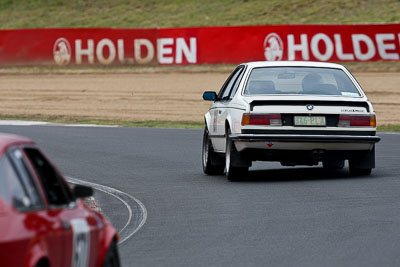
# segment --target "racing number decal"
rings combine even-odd
[[[71,223],[73,234],[73,240],[72,263],[72,267],[87,267],[89,263],[90,245],[90,229],[85,219],[72,219]]]

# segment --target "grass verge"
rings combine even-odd
[[[145,121],[133,121],[129,120],[109,119],[98,118],[78,117],[51,116],[35,115],[31,116],[17,115],[0,115],[0,120],[15,120],[36,121],[40,121],[61,124],[85,124],[104,125],[111,126],[134,127],[143,127],[166,128],[203,128],[204,124],[203,122],[175,121],[155,121],[151,120]]]
[[[378,132],[400,132],[400,125],[387,125],[383,126],[378,126],[377,129]]]
[[[97,118],[75,117],[49,116],[35,115],[36,116],[8,115],[0,115],[0,120],[14,120],[37,121],[41,121],[60,124],[83,124],[104,125],[111,126],[134,127],[141,127],[164,128],[179,128],[196,129],[200,129],[204,127],[204,122],[177,121],[132,121],[128,120],[108,119]],[[400,132],[400,125],[385,125],[376,127],[378,132]]]

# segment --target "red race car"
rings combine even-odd
[[[92,196],[93,188],[77,185],[71,189],[61,174],[32,141],[26,138],[7,134],[0,134],[0,266],[24,266],[35,267],[54,266],[58,267],[65,266],[81,267],[86,266],[120,266],[117,246],[118,234],[113,226],[99,213],[86,206],[81,198]]]

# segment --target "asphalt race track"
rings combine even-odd
[[[120,246],[120,250],[123,266],[400,266],[400,134],[380,134],[382,140],[377,146],[377,168],[369,177],[349,177],[347,169],[328,172],[319,167],[281,167],[277,164],[258,164],[242,182],[233,183],[226,180],[224,176],[206,176],[201,171],[201,151],[202,131],[179,129],[72,127],[52,126],[0,126],[0,131],[23,135],[34,139],[62,170],[65,175],[112,187],[132,195],[144,204],[148,213],[147,221],[142,228]],[[96,195],[104,212],[119,230],[128,216],[125,208],[118,200],[98,191]]]

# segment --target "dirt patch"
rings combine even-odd
[[[363,88],[372,103],[377,114],[377,125],[400,125],[400,90],[399,86],[400,82],[400,77],[399,73],[355,73],[355,76]]]
[[[203,114],[207,112],[210,103],[202,100],[202,92],[206,90],[218,91],[228,74],[224,73],[155,73],[115,74],[105,73],[103,74],[87,74],[83,75],[71,74],[60,75],[54,74],[44,74],[28,75],[24,74],[12,75],[4,74],[0,76],[0,115],[45,116],[81,117],[139,121],[148,120],[179,121],[189,121],[202,122]],[[400,125],[400,90],[398,86],[400,82],[400,75],[396,73],[354,73],[377,110],[378,125]]]

